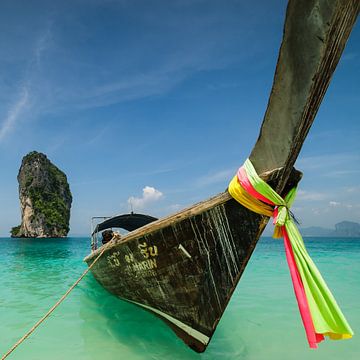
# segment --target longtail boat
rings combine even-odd
[[[226,191],[172,215],[158,220],[138,214],[128,214],[116,219],[108,219],[95,230],[94,234],[108,227],[117,226],[126,228],[131,231],[122,238],[114,238],[107,244],[99,247],[93,242],[92,253],[85,258],[89,267],[105,247],[105,251],[91,269],[94,276],[103,287],[120,298],[142,307],[158,316],[167,323],[184,342],[197,352],[203,352],[209,343],[263,230],[270,217],[253,212],[233,199],[230,193]],[[302,174],[293,167],[335,70],[359,11],[359,0],[290,0],[287,7],[283,37],[270,96],[259,137],[249,157],[257,174],[279,194],[283,196],[300,180]]]

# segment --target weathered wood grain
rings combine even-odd
[[[286,16],[283,39],[280,51],[272,89],[258,140],[250,155],[250,159],[259,174],[277,168],[283,168],[282,181],[279,181],[277,190],[281,191],[296,160],[328,87],[332,76],[338,63],[358,14],[360,0],[308,0],[306,1],[289,1]]]

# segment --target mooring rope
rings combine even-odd
[[[91,264],[76,281],[66,292],[49,310],[27,333],[22,337],[3,355],[1,359],[2,360],[6,359],[20,344],[29,337],[42,322],[47,319],[52,312],[62,303],[69,294],[80,282],[86,275],[98,260],[108,248],[112,241],[114,239],[118,237],[118,234],[115,234],[111,240],[106,244],[99,254]]]

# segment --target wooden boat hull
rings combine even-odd
[[[232,199],[222,194],[224,201],[211,208],[197,211],[191,216],[175,221],[164,227],[117,244],[104,253],[92,269],[95,278],[110,292],[123,299],[134,303],[154,313],[168,323],[171,327],[190,347],[199,352],[203,352],[208,344],[253,251],[261,233],[267,222],[265,217],[252,213]],[[89,264],[93,261],[88,257],[86,260]]]
[[[130,233],[122,241],[114,240],[91,269],[95,277],[105,288],[122,299],[136,303],[159,316],[170,325],[183,340],[196,351],[201,352],[205,350],[268,220],[246,209],[231,199],[226,192],[172,216],[156,221]],[[360,4],[359,0],[312,0],[304,1],[290,0],[288,5],[283,37],[272,90],[259,137],[249,157],[258,174],[280,194],[286,194],[286,188],[297,182],[300,178],[293,173],[294,164],[314,119],[358,14]],[[100,253],[99,248],[84,260],[90,265]]]

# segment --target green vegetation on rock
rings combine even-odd
[[[19,226],[12,227],[11,232],[10,230],[11,236],[12,237],[18,237],[20,233],[20,231],[21,225],[17,225]]]
[[[65,174],[47,159],[46,155],[33,151],[28,154],[24,157],[18,174],[19,188],[19,193],[22,215],[22,222],[20,227],[14,227],[11,231],[11,235],[15,237],[62,237],[67,235],[69,228],[70,212],[72,197],[67,179]]]

